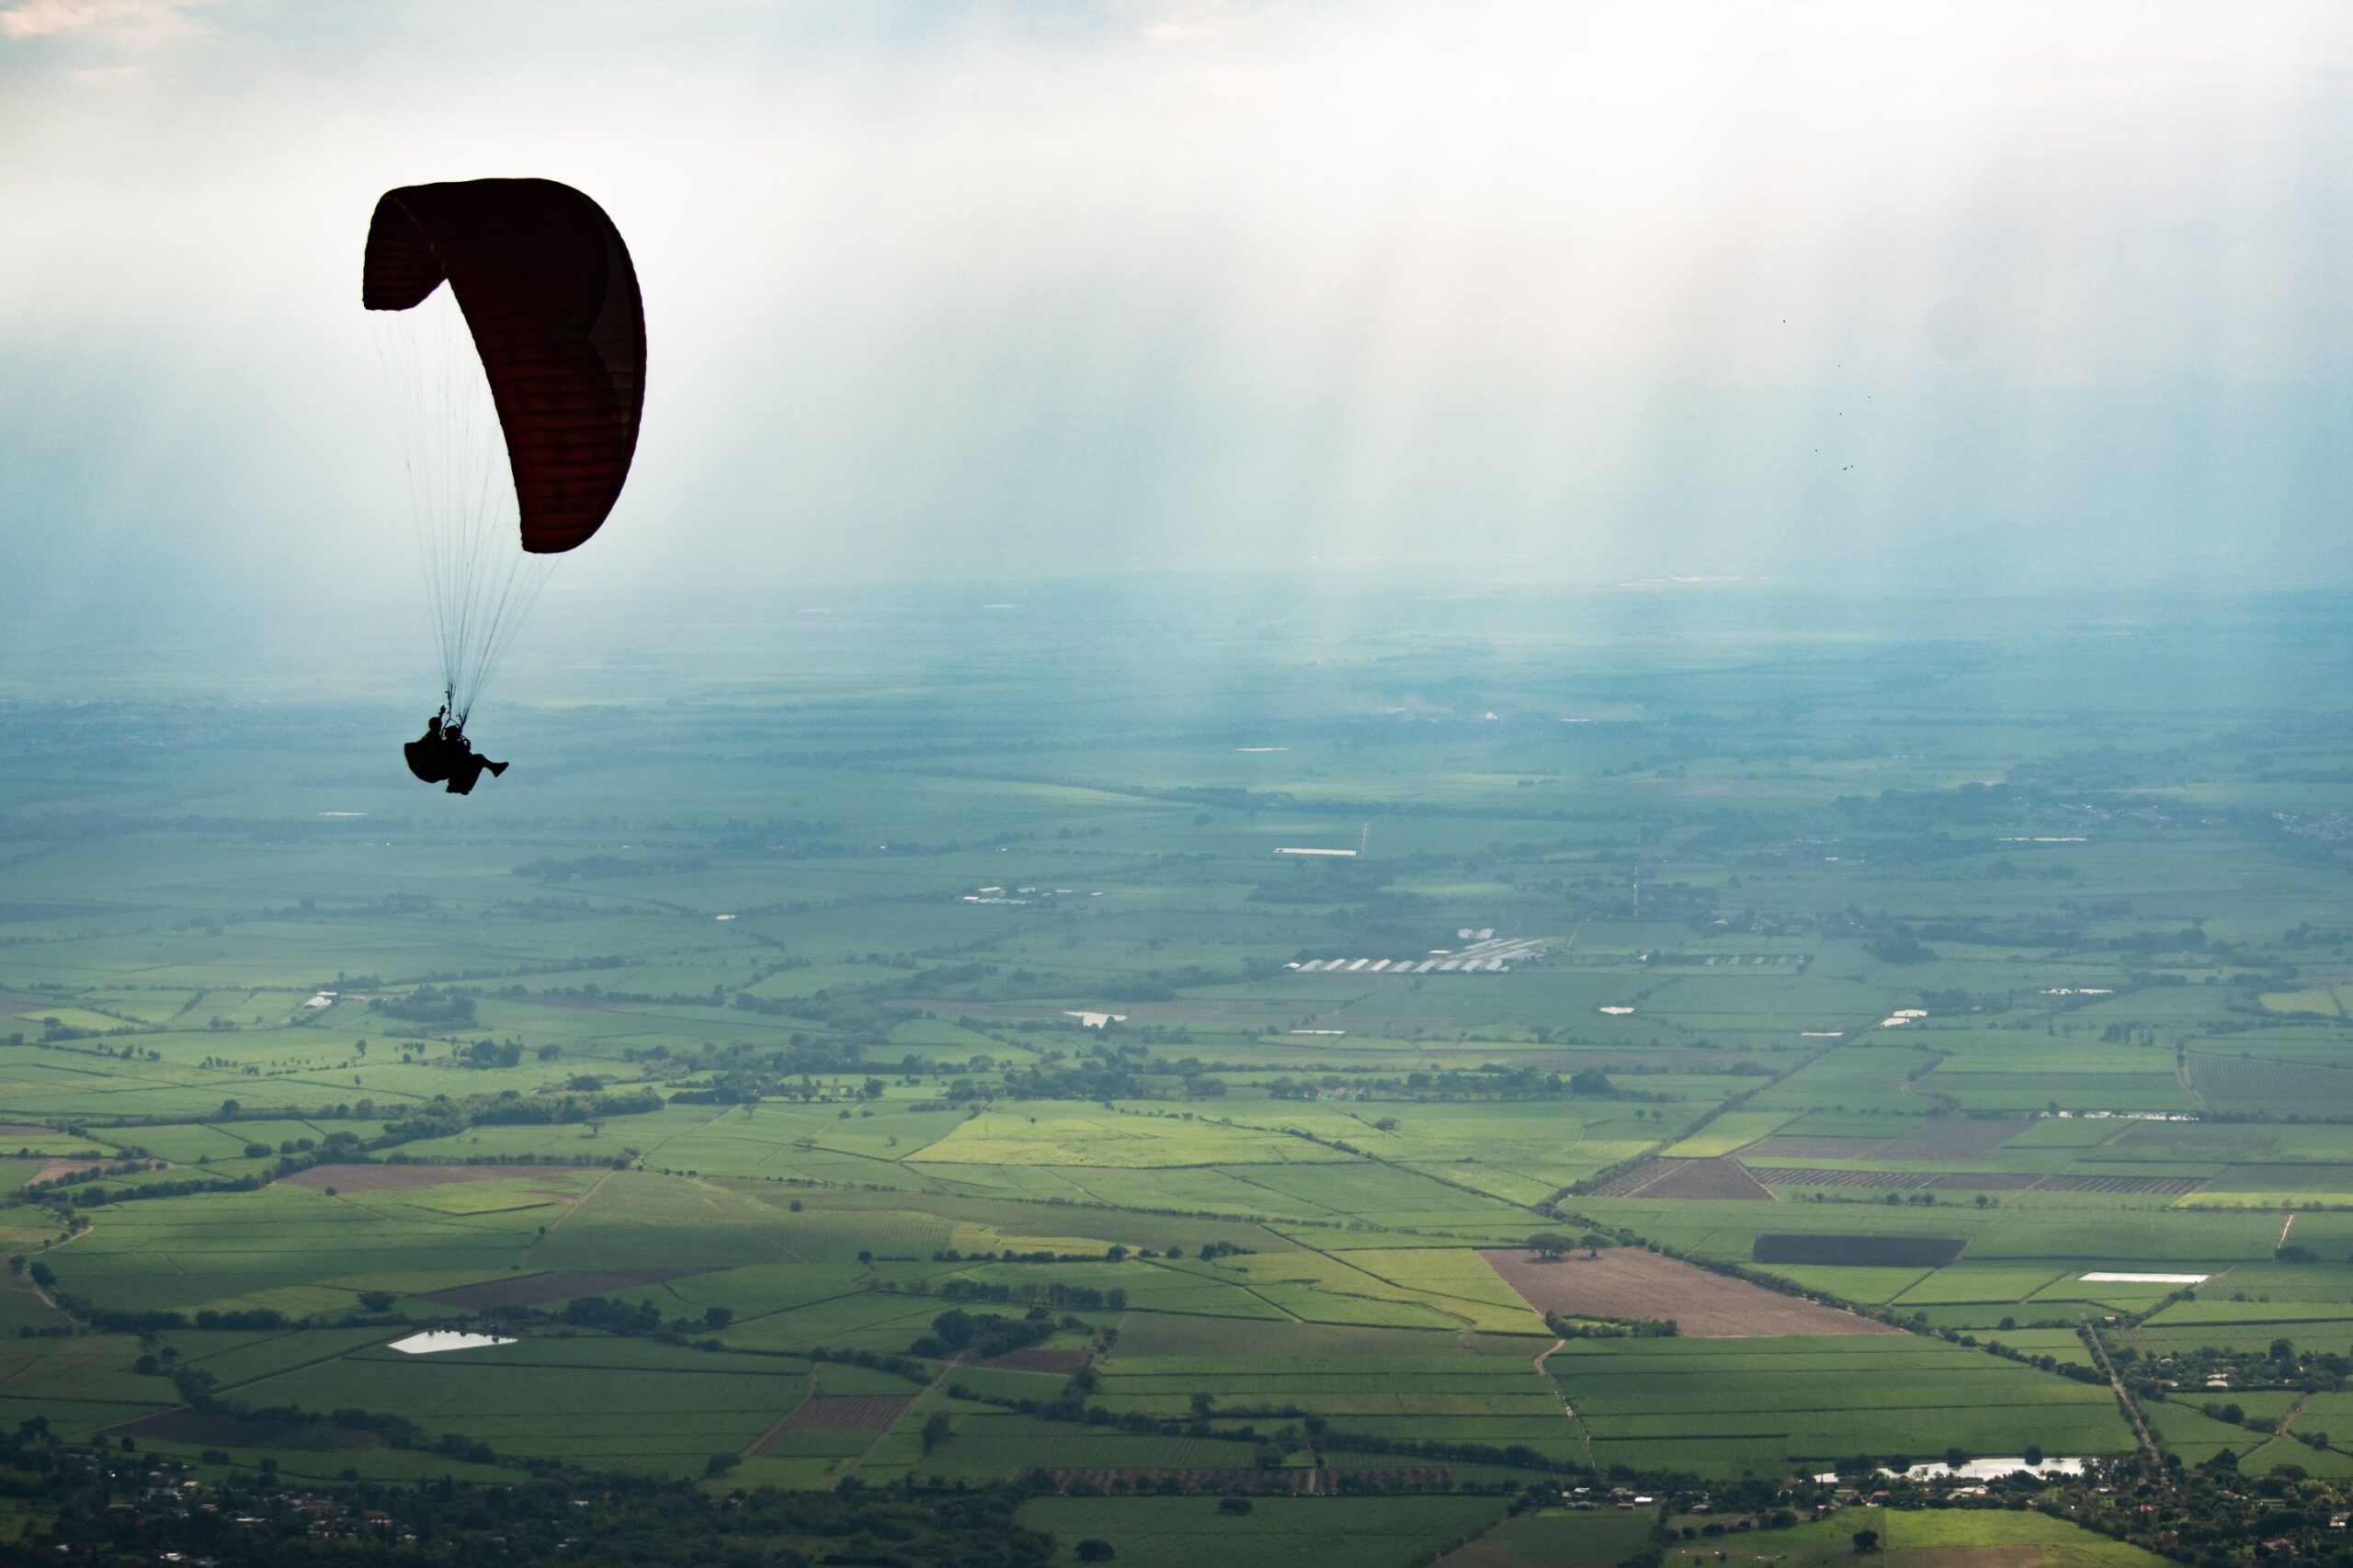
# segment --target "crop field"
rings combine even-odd
[[[727,1488],[1031,1488],[1022,1518],[1135,1562],[1620,1562],[1638,1547],[1615,1512],[1525,1513],[1466,1489],[1571,1485],[1615,1464],[1640,1477],[1784,1478],[1853,1458],[2124,1454],[2137,1443],[2082,1331],[2147,1376],[2152,1441],[2183,1456],[2353,1470],[2353,1416],[2315,1403],[2287,1438],[2216,1420],[2165,1366],[2254,1361],[2353,1351],[2353,1051],[2333,784],[2283,796],[2255,775],[2353,769],[2302,689],[2268,732],[2260,692],[2183,716],[2161,647],[2118,665],[2109,637],[2058,613],[2027,643],[1951,621],[1979,652],[1959,665],[1866,614],[1817,634],[1753,608],[1696,612],[1668,668],[1612,651],[1536,600],[1500,602],[1477,649],[1408,595],[1385,631],[1204,630],[1202,668],[1174,681],[1078,603],[1017,639],[954,605],[900,619],[880,667],[807,627],[792,658],[746,650],[746,686],[664,665],[657,701],[589,711],[517,691],[514,774],[460,806],[351,758],[411,717],[257,708],[238,747],[131,681],[104,711],[28,703],[0,816],[0,1240],[26,1263],[0,1289],[0,1423],[317,1481],[516,1480],[548,1465]],[[2128,1563],[2059,1540],[1944,1540],[1891,1523],[1893,1568]],[[1570,725],[1564,671],[1651,716]],[[1526,943],[1500,971],[1420,969],[1482,940]],[[404,1354],[393,1343],[443,1329],[512,1342]],[[1293,969],[1343,955],[1415,960],[1406,973]],[[2109,683],[2103,704],[2043,683],[2061,665]],[[69,812],[51,782],[70,765],[99,793]],[[1361,858],[1277,857],[1279,846],[1363,845]],[[251,746],[283,749],[283,774],[250,778]],[[2126,764],[2180,783],[2126,790]],[[1578,601],[1623,634],[1630,608]]]
[[[779,1425],[779,1431],[831,1430],[857,1430],[878,1432],[890,1428],[912,1403],[912,1395],[820,1393],[802,1400]]]
[[[1640,1551],[1647,1540],[1653,1521],[1646,1513],[1535,1510],[1507,1520],[1439,1560],[1445,1568],[1613,1568]]]
[[[1952,1263],[1960,1256],[1966,1243],[1933,1236],[1773,1233],[1757,1236],[1751,1250],[1755,1260],[1760,1264],[1878,1267],[1935,1267]]]
[[[1613,1248],[1594,1257],[1542,1260],[1525,1250],[1487,1252],[1482,1255],[1498,1274],[1539,1311],[1568,1316],[1671,1321],[1687,1339],[1894,1333],[1890,1326],[1848,1312],[1709,1272],[1686,1262],[1635,1249]]]
[[[1972,1349],[1904,1335],[1740,1340],[1574,1341],[1550,1361],[1552,1374],[1592,1435],[1597,1458],[1634,1464],[1685,1460],[1677,1466],[1711,1474],[1773,1473],[1780,1467],[1829,1462],[1855,1453],[1913,1458],[1941,1454],[1953,1444],[1973,1452],[2015,1452],[2035,1444],[2052,1453],[2112,1454],[2130,1450],[2132,1436],[2106,1389],[2067,1381]]]
[[[2137,1547],[2037,1513],[1983,1510],[1909,1510],[1871,1508],[1845,1511],[1833,1518],[1746,1535],[1739,1539],[1671,1548],[1665,1560],[1680,1567],[1706,1562],[1778,1562],[1806,1568],[1833,1568],[1855,1561],[1854,1534],[1859,1529],[1873,1529],[1883,1545],[1879,1554],[1890,1568],[2155,1568],[2166,1560]]]

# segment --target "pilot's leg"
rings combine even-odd
[[[421,740],[405,743],[404,749],[405,761],[412,774],[422,781],[429,783],[443,782],[448,777],[447,763],[440,748]]]

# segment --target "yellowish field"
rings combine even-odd
[[[1765,1110],[1742,1110],[1724,1113],[1704,1128],[1664,1152],[1673,1157],[1712,1157],[1729,1153],[1768,1135],[1793,1119],[1790,1112]]]
[[[1543,1321],[1471,1250],[1430,1247],[1427,1249],[1376,1249],[1336,1256],[1311,1251],[1229,1258],[1221,1266],[1243,1275],[1255,1287],[1292,1286],[1280,1297],[1286,1309],[1311,1319],[1316,1316],[1314,1301],[1302,1301],[1302,1291],[1326,1297],[1416,1304],[1465,1327],[1493,1332],[1538,1335],[1544,1332]],[[1365,1321],[1361,1312],[1336,1313],[1325,1321]]]
[[[2285,1014],[2312,1014],[2334,1017],[2345,1017],[2345,1010],[2333,985],[2314,985],[2289,991],[2262,993],[2260,998],[2261,1006],[2268,1011]]]
[[[1242,1164],[1287,1164],[1344,1161],[1347,1154],[1276,1132],[1198,1120],[1106,1112],[1072,1112],[1057,1107],[1034,1116],[1017,1112],[985,1114],[961,1124],[948,1135],[907,1158],[912,1162],[981,1165],[1154,1167]]]

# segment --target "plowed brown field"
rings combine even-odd
[[[1517,1249],[1483,1252],[1481,1256],[1532,1308],[1572,1315],[1673,1320],[1683,1336],[1709,1338],[1888,1334],[1901,1331],[1852,1312],[1779,1293],[1639,1248],[1611,1248],[1591,1259],[1579,1256],[1555,1262],[1538,1262],[1530,1252]]]
[[[427,1293],[419,1299],[472,1311],[506,1306],[529,1306],[615,1291],[623,1291],[708,1272],[699,1268],[550,1271],[507,1277]]]
[[[784,1430],[882,1430],[893,1425],[913,1402],[913,1395],[814,1394],[802,1401],[780,1426]]]

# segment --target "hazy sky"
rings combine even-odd
[[[397,183],[533,173],[581,186],[619,221],[639,262],[653,342],[648,409],[635,476],[606,533],[565,568],[588,584],[1403,557],[1602,577],[1752,573],[1941,581],[1956,563],[2030,575],[2109,572],[2342,580],[2353,373],[2345,248],[2353,238],[2353,14],[2338,4],[1584,2],[895,4],[892,0],[332,5],[317,0],[0,0],[0,577],[43,597],[185,596],[226,585],[378,597],[416,592],[358,261],[374,197]]]

